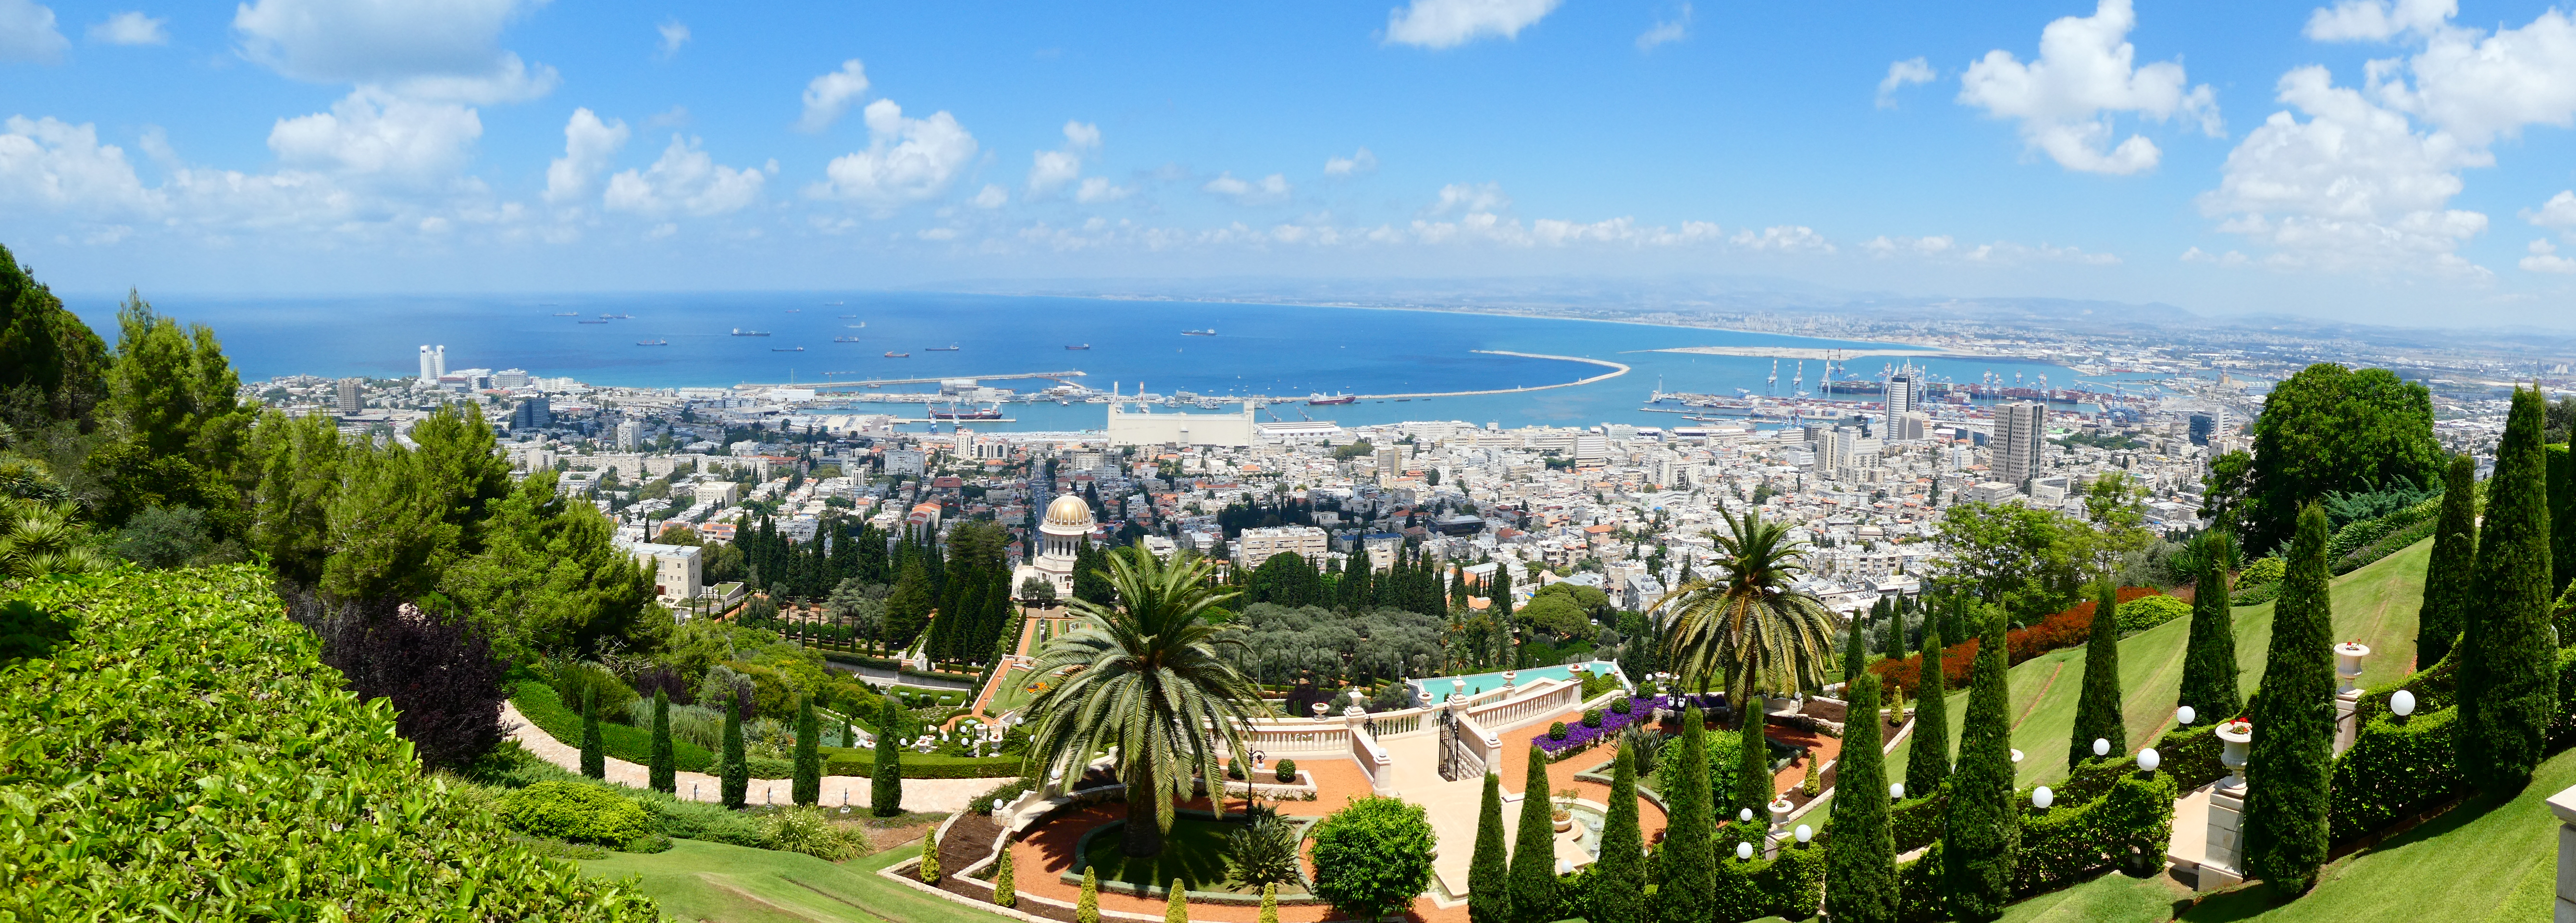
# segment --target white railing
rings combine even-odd
[[[1506,731],[1564,712],[1579,704],[1580,685],[1544,678],[1531,686],[1544,691],[1479,707],[1471,706],[1469,713],[1485,726],[1497,732]],[[1554,688],[1547,688],[1541,684],[1554,684]]]
[[[1354,734],[1349,736],[1351,757],[1370,779],[1373,793],[1383,796],[1392,794],[1391,779],[1392,757],[1366,734]]]
[[[1427,722],[1428,710],[1417,708],[1381,714],[1372,718],[1375,729],[1375,736],[1381,739],[1419,733],[1431,727]]]
[[[1500,766],[1500,738],[1498,734],[1488,730],[1468,715],[1462,714],[1457,723],[1456,732],[1460,741],[1471,755],[1475,757],[1488,773],[1498,771]]]
[[[1329,721],[1255,721],[1247,728],[1246,746],[1276,754],[1323,753],[1340,753],[1348,750],[1351,734],[1347,724],[1337,718]]]

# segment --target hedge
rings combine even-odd
[[[1902,923],[1929,923],[1951,919],[1946,906],[1943,882],[1943,861],[1941,844],[1934,842],[1916,861],[1898,866],[1899,907],[1897,919]]]
[[[1017,756],[977,757],[959,757],[905,753],[900,760],[903,778],[918,779],[1007,778],[1023,775],[1023,759]],[[823,767],[823,775],[872,776],[874,771],[873,752],[866,750],[853,750],[829,755]],[[825,748],[828,752],[838,748]]]
[[[1719,920],[1753,920],[1769,917],[1804,919],[1814,916],[1821,899],[1825,865],[1824,849],[1813,844],[1783,843],[1777,859],[1759,859],[1761,846],[1757,841],[1755,860],[1738,860],[1735,855],[1736,838],[1721,836],[1718,848],[1712,918]]]
[[[2468,787],[2468,781],[2459,773],[2455,759],[2457,709],[2452,707],[2428,714],[2420,713],[2399,724],[2393,716],[2383,715],[2365,725],[2352,747],[2335,760],[2329,802],[2330,842],[2347,840],[2382,828]]]
[[[1943,832],[1949,795],[1949,788],[1945,784],[1929,794],[1909,798],[1890,807],[1889,820],[1899,854],[1922,848],[1938,840]]]
[[[2375,562],[2430,537],[2438,530],[2439,517],[2429,517],[2390,533],[2367,545],[2329,558],[2332,574],[2341,575]]]
[[[527,835],[618,847],[661,833],[660,826],[643,806],[602,786],[565,781],[548,781],[510,792],[499,800],[496,813],[512,828]]]
[[[2144,631],[2176,619],[2188,617],[2192,611],[2192,606],[2178,598],[2166,595],[2152,595],[2119,605],[2115,611],[2120,631],[2124,636]]]
[[[2326,549],[2333,573],[2339,575],[2372,562],[2432,534],[2438,523],[2443,497],[2436,495],[2414,505],[2381,517],[2347,523],[2330,538]]]
[[[0,919],[138,919],[176,914],[193,919],[418,919],[659,921],[659,907],[627,885],[585,877],[569,863],[544,859],[517,845],[495,816],[473,808],[466,795],[425,777],[386,700],[360,703],[321,660],[314,635],[287,620],[261,568],[238,566],[157,572],[129,569],[28,583],[22,595],[72,624],[71,638],[45,658],[0,664],[0,727],[15,729],[0,756]]]
[[[2045,812],[2027,808],[2022,819],[2019,849],[2011,869],[2014,893],[2025,896],[2055,889],[2110,868],[2125,866],[2144,869],[2161,869],[2171,837],[2173,805],[2180,789],[2171,773],[2122,773],[2103,797],[2071,807],[2062,803]]]
[[[512,702],[531,723],[558,741],[576,747],[582,736],[581,720],[578,714],[562,704],[550,685],[536,680],[523,680],[513,687]],[[606,756],[642,765],[651,764],[651,734],[649,729],[603,721],[599,724]],[[716,755],[690,741],[673,739],[675,769],[686,772],[713,773]]]
[[[2087,599],[2031,625],[2007,631],[2007,665],[2015,665],[2050,652],[2087,643],[2096,602]],[[1867,671],[1880,677],[1884,686],[1899,688],[1910,698],[1918,694],[1921,681],[1921,652],[1901,659],[1882,658],[1869,664]],[[1941,668],[1945,686],[1952,690],[1964,689],[1981,640],[1973,637],[1944,646]],[[2118,590],[2115,614],[2138,600],[2165,595],[2158,589],[2150,587],[2123,587]]]

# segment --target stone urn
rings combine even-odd
[[[2243,771],[2249,759],[2249,751],[2253,730],[2251,723],[2241,719],[2222,724],[2214,733],[2223,743],[2220,761],[2230,772],[2229,777],[2221,782],[2222,786],[2232,787],[2244,784]]]
[[[1552,822],[1553,830],[1560,833],[1573,829],[1574,825],[1573,815],[1570,810],[1559,808],[1552,815]]]
[[[2350,641],[2337,645],[2333,648],[2338,660],[2337,673],[2339,682],[2338,693],[2351,693],[2359,688],[2358,681],[2362,673],[2362,660],[2370,654],[2371,648],[2356,641]]]

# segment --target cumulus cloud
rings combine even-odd
[[[2557,247],[2546,238],[2533,240],[2527,247],[2527,255],[2520,259],[2518,266],[2526,271],[2559,274],[2576,274],[2576,260],[2557,255]]]
[[[169,43],[165,27],[167,19],[150,17],[139,11],[130,11],[115,14],[90,28],[87,34],[90,40],[97,43],[128,46],[163,45]]]
[[[870,148],[833,159],[826,168],[826,179],[807,188],[808,196],[856,202],[887,208],[931,198],[943,192],[979,149],[976,141],[949,112],[940,111],[925,119],[906,118],[895,102],[879,98],[862,111],[870,136]]]
[[[233,23],[245,56],[286,76],[315,82],[374,84],[408,97],[474,103],[528,100],[549,93],[560,79],[552,67],[527,65],[517,54],[496,47],[501,30],[542,0],[375,0],[361,4],[329,0],[260,0],[239,5]]]
[[[2243,234],[2282,249],[2271,262],[2285,267],[2430,266],[2448,271],[2473,271],[2453,252],[2460,243],[2483,231],[2488,220],[2480,213],[2445,207],[2462,186],[2457,170],[2493,163],[2486,151],[2463,145],[2448,133],[2416,131],[2403,114],[2375,104],[2357,90],[2334,86],[2324,67],[2307,66],[2281,78],[2277,99],[2310,116],[2304,123],[2288,111],[2274,113],[2228,155],[2219,187],[2199,197],[2203,213],[2223,219],[2220,230]]]
[[[1929,83],[1937,78],[1937,73],[1923,56],[1911,59],[1892,62],[1885,77],[1878,83],[1876,103],[1879,108],[1895,108],[1897,104],[1893,94],[1907,85]]]
[[[693,36],[688,26],[676,20],[667,20],[656,26],[659,36],[658,57],[667,60],[675,56],[679,51]]]
[[[1079,178],[1084,155],[1100,146],[1101,134],[1096,125],[1070,120],[1061,128],[1066,141],[1060,149],[1036,152],[1026,181],[1029,193],[1041,195],[1052,192]]]
[[[1201,190],[1211,194],[1232,199],[1239,205],[1254,206],[1277,204],[1289,200],[1291,189],[1283,174],[1274,173],[1259,180],[1249,181],[1232,176],[1229,171],[1205,183]]]
[[[602,201],[605,209],[658,218],[676,212],[702,218],[742,210],[757,201],[766,176],[761,168],[732,169],[719,164],[698,147],[698,140],[675,135],[662,155],[649,169],[623,171],[610,178]],[[766,170],[775,172],[774,160]]]
[[[1729,239],[1729,243],[1738,247],[1757,251],[1786,253],[1829,254],[1836,253],[1838,248],[1808,226],[1781,225],[1763,229],[1758,232],[1751,229],[1740,230]]]
[[[1863,251],[1878,259],[1911,258],[1932,262],[1995,266],[2016,266],[2043,262],[2082,265],[2119,265],[2122,261],[2114,254],[2085,252],[2082,248],[2046,244],[2028,245],[2006,241],[1964,247],[1951,235],[1901,237],[1879,236],[1861,245]]]
[[[1650,51],[1660,45],[1687,39],[1693,11],[1691,5],[1686,2],[1680,5],[1677,15],[1669,20],[1659,17],[1649,29],[1635,39],[1636,47],[1642,52]]]
[[[2521,28],[2499,29],[2490,36],[2472,28],[2440,28],[2425,35],[2423,48],[2399,69],[2386,62],[2374,62],[2369,74],[2373,92],[2384,104],[2442,128],[2471,145],[2486,145],[2501,137],[2515,137],[2525,125],[2544,124],[2566,127],[2576,123],[2576,21],[2552,8]]]
[[[2251,262],[2250,258],[2238,251],[2230,250],[2222,254],[2212,254],[2202,250],[2196,246],[2191,246],[2180,257],[2181,261],[2226,266],[2241,266]]]
[[[611,158],[629,140],[630,132],[623,120],[603,121],[586,107],[576,109],[565,126],[565,154],[549,163],[544,199],[549,203],[566,204],[586,198],[592,180],[607,169]]]
[[[267,145],[286,164],[403,185],[425,186],[455,177],[467,163],[483,128],[474,109],[453,103],[416,101],[363,86],[334,104],[331,111],[276,121]]]
[[[1324,171],[1327,176],[1344,177],[1375,171],[1378,165],[1377,157],[1367,147],[1361,147],[1350,157],[1329,157],[1324,166]]]
[[[1540,20],[1558,6],[1561,0],[1412,0],[1407,7],[1391,10],[1384,40],[1391,44],[1405,44],[1434,49],[1454,47],[1484,37],[1516,38],[1518,32]]]
[[[2576,190],[2563,190],[2547,200],[2538,210],[2524,209],[2521,216],[2532,224],[2564,231],[2576,229]]]
[[[1440,189],[1436,200],[1428,210],[1429,215],[1438,216],[1459,212],[1476,213],[1497,211],[1509,207],[1511,200],[1503,192],[1497,182],[1479,184],[1451,183]]]
[[[54,63],[60,60],[69,43],[57,28],[56,16],[50,8],[28,0],[0,0],[0,62]]]
[[[1135,191],[1134,187],[1121,187],[1104,178],[1098,177],[1086,177],[1077,186],[1074,195],[1076,202],[1090,204],[1114,201],[1125,198]]]
[[[870,85],[861,59],[845,60],[839,69],[813,78],[803,93],[803,112],[795,130],[808,133],[821,132],[837,121],[851,105],[864,96]]]
[[[159,200],[143,187],[120,147],[100,144],[94,125],[71,125],[49,117],[35,120],[14,115],[5,122],[6,133],[0,133],[0,203],[16,209],[77,210],[104,217],[131,219],[149,217]]]
[[[2007,51],[1995,49],[1970,66],[1963,77],[1958,102],[1983,109],[1991,116],[2019,121],[2024,141],[2069,170],[2127,175],[2154,168],[2162,154],[2153,142],[2135,133],[2113,146],[2113,114],[2132,113],[2159,121],[2177,118],[2196,123],[2207,135],[2219,136],[2221,129],[2213,92],[2207,85],[2188,87],[2184,69],[2177,61],[2135,65],[2135,48],[2125,38],[2137,22],[2130,0],[2101,0],[2093,16],[2056,19],[2043,29],[2040,57],[2026,64]]]
[[[998,208],[1008,202],[1008,192],[999,185],[987,183],[969,202],[976,207],[987,209]]]
[[[2456,0],[2370,0],[2342,0],[2332,8],[2313,10],[2304,30],[2306,37],[2318,41],[2383,41],[2408,32],[2430,33],[2457,13]]]

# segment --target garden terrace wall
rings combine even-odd
[[[386,700],[359,702],[320,655],[312,633],[288,621],[262,569],[242,566],[155,572],[133,570],[29,582],[18,594],[70,624],[72,638],[41,658],[0,665],[0,727],[42,731],[14,739],[0,767],[0,863],[11,883],[0,891],[0,919],[139,919],[172,913],[203,919],[301,918],[329,908],[354,919],[657,921],[662,915],[649,897],[517,847],[495,818],[424,775]]]

